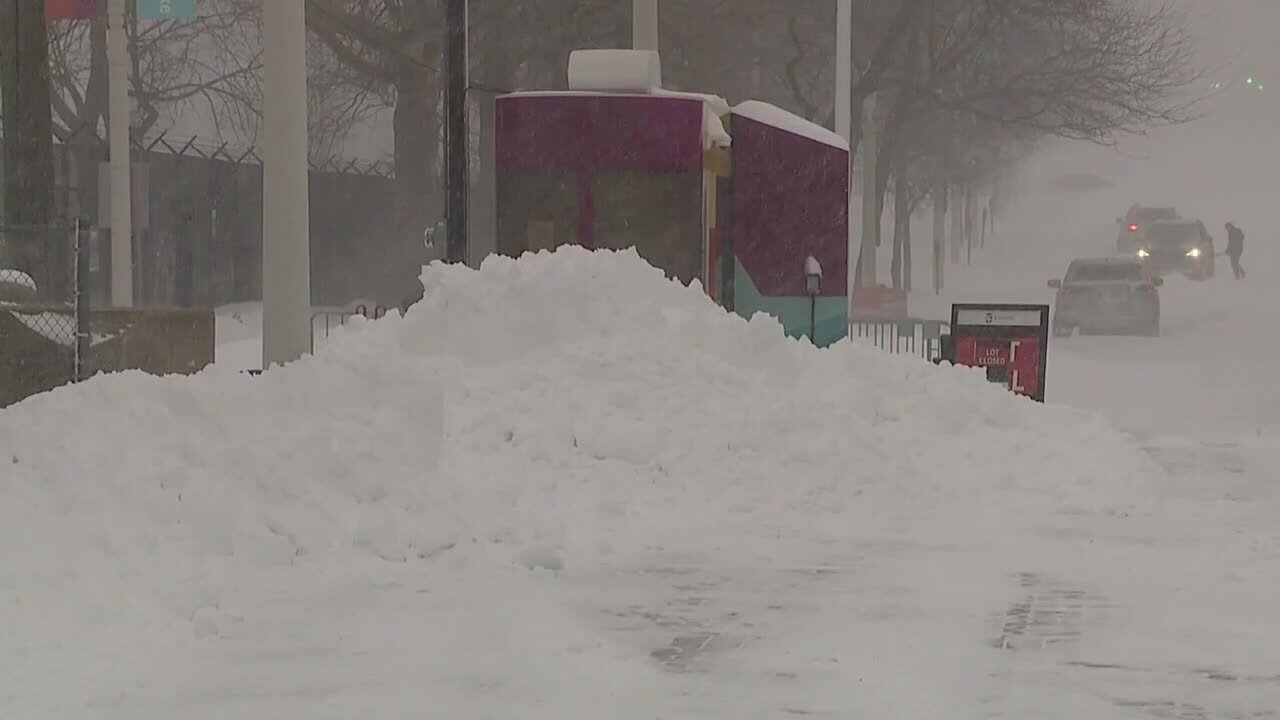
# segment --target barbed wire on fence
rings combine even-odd
[[[140,137],[131,137],[131,145],[135,150],[143,152],[156,152],[181,157],[194,157],[209,160],[221,160],[236,164],[255,164],[260,166],[263,162],[259,148],[252,146],[238,146],[226,141],[206,142],[195,136],[174,136],[165,131]],[[388,161],[351,159],[330,157],[326,158],[308,158],[311,171],[391,179],[395,177],[394,163]],[[91,126],[83,126],[70,131],[64,137],[55,137],[55,142],[66,146],[84,140],[103,145],[104,141]]]

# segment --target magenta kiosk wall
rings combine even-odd
[[[806,287],[805,258],[818,259],[824,274],[816,300],[815,341],[823,346],[848,335],[846,301],[848,150],[817,131],[807,132],[804,120],[757,102],[732,111],[715,97],[663,91],[655,94],[559,91],[509,94],[496,100],[497,251],[511,256],[570,244],[613,249],[635,247],[641,256],[685,284],[697,278],[716,302],[745,316],[764,311],[778,318],[788,336],[809,336],[811,299]]]

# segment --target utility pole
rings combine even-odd
[[[126,30],[126,0],[109,0],[107,8],[108,108],[110,177],[111,277],[111,304],[116,307],[128,308],[134,306],[133,279],[133,248],[130,126],[131,122],[128,94],[128,76],[129,60]]]
[[[446,101],[446,259],[452,263],[465,263],[468,259],[468,228],[469,142],[467,94],[469,83],[468,56],[468,0],[448,0],[447,12],[446,68],[447,74]]]
[[[311,351],[311,308],[309,218],[309,198],[305,0],[266,0],[263,4],[264,72],[263,251],[263,370],[298,359]]]
[[[633,49],[659,52],[659,0],[633,0],[632,28],[633,32]]]
[[[852,105],[851,93],[852,89],[852,0],[837,0],[837,18],[835,112],[836,131],[852,149],[851,125]],[[846,290],[848,317],[853,318],[853,302],[854,290],[857,286],[856,275],[858,249],[853,225],[854,211],[853,156],[851,151],[848,156],[846,224],[847,236],[847,267]]]

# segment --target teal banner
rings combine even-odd
[[[194,19],[197,15],[197,0],[137,0],[137,12],[139,20],[181,20]]]

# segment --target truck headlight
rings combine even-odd
[[[1137,252],[1137,256],[1141,258],[1145,258],[1149,257],[1150,253],[1145,249],[1139,249]]]
[[[1201,252],[1200,248],[1193,248],[1186,252],[1187,257],[1195,258],[1199,258],[1201,256]]]

